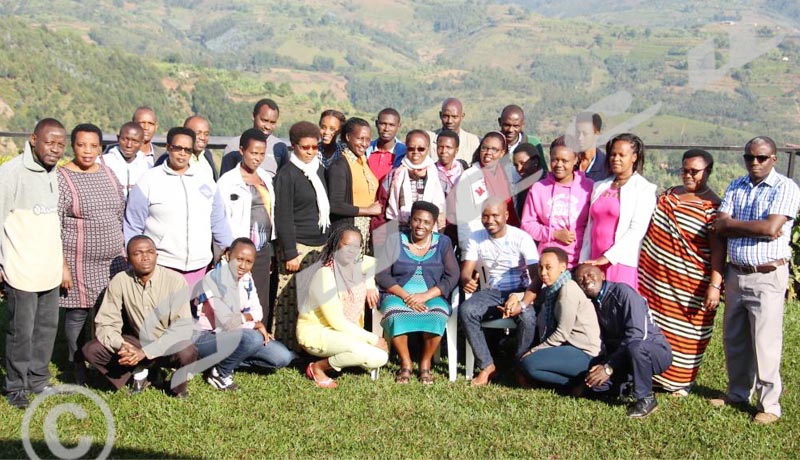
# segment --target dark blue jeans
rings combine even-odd
[[[229,376],[238,368],[254,366],[269,369],[275,369],[288,366],[297,356],[278,340],[272,340],[264,346],[262,333],[252,329],[242,329],[227,333],[229,338],[235,338],[237,333],[242,332],[238,345],[231,353],[220,360],[216,365],[221,376]],[[208,331],[202,331],[195,341],[199,356],[202,359],[217,353],[217,339],[224,340],[225,334],[218,334]]]
[[[652,377],[665,371],[672,362],[672,351],[666,341],[649,341],[639,340],[630,343],[622,350],[626,359],[620,369],[615,368],[612,377],[603,386],[592,389],[597,392],[603,392],[608,391],[615,387],[619,387],[624,384],[633,384],[632,396],[640,400],[652,392]],[[608,359],[602,356],[594,359],[592,365],[605,363]]]
[[[38,391],[48,384],[50,377],[48,366],[52,355],[59,319],[59,287],[44,292],[29,292],[16,289],[6,283],[6,303],[8,314],[8,328],[6,338],[6,392],[13,392],[25,390]]]
[[[592,357],[581,350],[568,344],[552,347],[537,351],[526,357],[521,361],[521,369],[532,379],[546,383],[564,386],[582,383],[589,367]]]
[[[474,353],[477,367],[483,369],[494,363],[483,331],[480,322],[502,318],[502,311],[496,307],[504,305],[511,292],[504,292],[497,290],[489,289],[475,292],[472,296],[461,304],[458,309],[458,315],[466,337]],[[536,334],[536,316],[533,308],[529,308],[524,312],[516,317],[518,346],[515,355],[517,359],[531,348]]]

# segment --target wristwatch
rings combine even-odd
[[[606,364],[603,366],[604,372],[605,372],[607,376],[612,376],[613,372],[613,368],[610,365]]]

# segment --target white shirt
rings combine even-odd
[[[134,187],[143,173],[150,169],[147,159],[141,152],[136,153],[136,158],[129,164],[122,155],[118,146],[114,146],[105,154],[97,158],[96,163],[104,163],[115,175],[123,187],[124,195],[126,199],[130,190]]]
[[[527,267],[534,264],[538,263],[539,257],[536,245],[528,233],[515,227],[506,224],[506,233],[503,237],[492,238],[486,229],[478,230],[471,235],[467,243],[463,259],[467,261],[479,261],[485,270],[487,282],[490,288],[506,292],[510,291],[517,292],[525,289],[530,282]]]

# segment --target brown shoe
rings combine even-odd
[[[754,417],[753,421],[754,423],[764,425],[773,423],[779,420],[779,416],[771,413],[762,412],[758,412]]]

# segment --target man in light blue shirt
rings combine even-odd
[[[790,242],[792,227],[800,205],[800,190],[794,181],[776,172],[774,167],[778,160],[776,144],[770,137],[760,136],[749,141],[745,148],[744,160],[749,174],[734,180],[727,188],[719,209],[719,216],[711,227],[718,235],[726,237],[729,260],[725,276],[725,302],[723,338],[729,382],[726,397],[709,400],[712,405],[748,404],[752,391],[757,395],[757,412],[753,422],[764,424],[775,422],[781,417],[780,397],[782,390],[780,370],[783,336],[784,301],[789,278]]]

